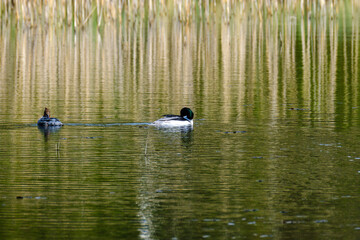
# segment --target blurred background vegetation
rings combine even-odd
[[[108,23],[120,23],[124,21],[132,22],[138,20],[146,20],[151,24],[158,16],[168,16],[175,19],[184,24],[190,24],[197,20],[203,20],[207,22],[217,19],[214,15],[221,14],[224,21],[229,23],[234,17],[244,17],[249,15],[256,16],[262,19],[276,15],[282,14],[286,14],[308,18],[317,18],[322,17],[335,18],[339,15],[340,9],[349,9],[352,15],[357,14],[356,10],[360,2],[355,0],[347,0],[343,1],[335,0],[331,0],[327,1],[323,0],[250,0],[199,0],[195,1],[189,0],[117,0],[28,0],[2,0],[0,3],[0,19],[2,23],[10,21],[32,27],[49,25],[81,27],[88,23],[91,19],[98,27]]]
[[[37,119],[45,104],[59,111],[63,121],[94,122],[89,113],[99,112],[99,122],[105,121],[101,116],[114,114],[117,121],[132,122],[153,120],[164,112],[170,112],[181,107],[166,104],[166,109],[157,108],[163,103],[196,104],[203,107],[204,112],[211,113],[212,109],[222,109],[221,120],[231,122],[233,116],[249,117],[256,113],[242,105],[257,105],[256,110],[263,110],[276,117],[288,114],[288,104],[325,113],[333,113],[341,110],[341,116],[350,121],[360,100],[360,39],[359,1],[213,1],[138,1],[85,1],[24,1],[0,1],[0,91],[10,117],[16,116],[21,121],[28,123]],[[337,108],[336,102],[350,103],[348,108]],[[214,102],[220,106],[203,106],[203,102]],[[131,109],[131,113],[124,113],[124,109]],[[150,107],[158,110],[149,112]]]

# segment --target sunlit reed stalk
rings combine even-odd
[[[97,26],[100,27],[107,23],[111,23],[122,22],[122,20],[133,22],[138,19],[147,19],[150,24],[158,17],[165,16],[173,17],[183,24],[189,24],[197,19],[203,19],[207,22],[216,19],[215,15],[221,10],[222,18],[225,23],[230,23],[234,16],[242,18],[249,14],[258,17],[262,22],[268,17],[279,14],[295,15],[299,14],[303,17],[311,18],[328,17],[333,18],[338,16],[339,12],[339,6],[346,5],[351,9],[353,15],[357,15],[357,10],[360,4],[359,1],[353,0],[340,1],[338,0],[279,0],[275,1],[269,0],[199,0],[195,1],[189,0],[101,0],[94,1],[88,0],[50,0],[46,1],[36,0],[19,0],[17,1],[5,0],[0,1],[0,16],[1,22],[9,22],[13,15],[16,23],[32,27],[40,25],[72,25],[76,28],[83,26],[92,19],[96,20]]]

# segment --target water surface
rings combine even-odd
[[[343,15],[336,19],[325,18],[309,19],[285,15],[261,20],[256,17],[234,18],[228,23],[221,21],[197,21],[188,25],[163,17],[150,24],[144,20],[116,25],[108,24],[99,29],[89,26],[78,31],[65,27],[15,27],[10,24],[1,26],[0,50],[0,239],[74,238],[159,239],[237,239],[242,238],[309,239],[356,239],[360,237],[359,183],[360,173],[360,132],[359,65],[360,59],[359,18]],[[194,131],[169,131],[147,125],[164,114],[177,114],[184,105],[189,107],[195,112]],[[52,115],[66,124],[58,129],[40,129],[35,125],[45,106],[50,108]]]

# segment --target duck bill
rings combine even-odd
[[[190,122],[191,122],[191,120],[187,118],[189,117],[185,116],[183,118]]]

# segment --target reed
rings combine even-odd
[[[95,21],[97,26],[100,27],[108,23],[120,23],[124,21],[134,22],[145,18],[151,25],[156,18],[167,16],[175,19],[184,24],[189,24],[199,19],[205,20],[207,22],[217,19],[215,14],[221,14],[224,22],[228,23],[233,19],[238,17],[241,19],[249,15],[256,16],[262,21],[270,16],[284,14],[302,17],[313,18],[325,17],[334,18],[338,16],[340,7],[344,5],[352,9],[352,15],[358,14],[359,1],[353,0],[344,0],[346,1],[332,0],[328,1],[322,0],[278,0],[274,1],[266,0],[198,0],[194,1],[190,0],[100,0],[93,1],[89,0],[20,0],[16,1],[8,0],[1,0],[0,5],[0,20],[2,24],[12,20],[17,24],[33,27],[40,25],[46,26],[50,25],[82,27],[91,20]]]

